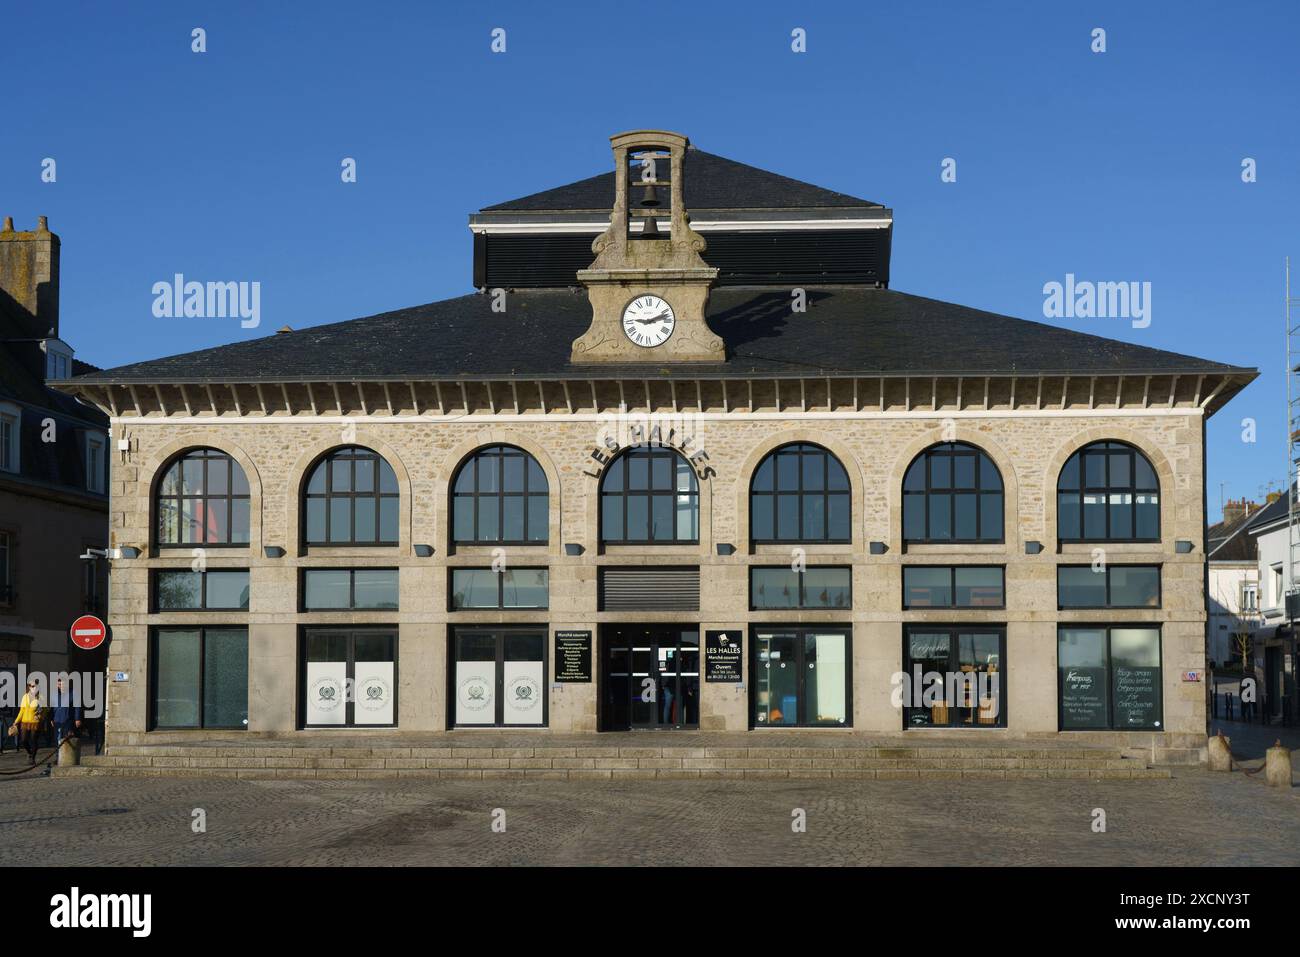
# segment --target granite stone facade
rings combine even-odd
[[[554,630],[591,629],[613,622],[673,622],[705,629],[745,629],[760,623],[852,623],[852,733],[877,737],[913,735],[890,700],[891,676],[902,667],[903,625],[908,622],[993,623],[1006,625],[1007,728],[964,731],[997,739],[1063,735],[1153,749],[1172,759],[1193,760],[1205,737],[1204,686],[1180,681],[1180,672],[1204,667],[1202,412],[1188,404],[1164,409],[947,411],[748,410],[676,412],[673,424],[707,454],[708,477],[701,480],[699,545],[600,546],[594,452],[618,428],[618,416],[579,411],[526,414],[418,415],[412,407],[365,415],[223,413],[208,417],[153,414],[117,419],[114,432],[131,444],[112,464],[111,525],[113,545],[140,548],[140,557],[113,563],[110,617],[113,635],[110,669],[130,675],[110,687],[110,735],[125,744],[148,732],[149,628],[198,623],[248,626],[249,632],[249,734],[293,733],[297,728],[298,630],[308,624],[351,623],[397,625],[399,632],[399,730],[430,731],[448,726],[449,629],[464,623],[532,624]],[[1104,438],[1139,447],[1157,470],[1161,489],[1161,542],[1106,544],[1107,560],[1162,565],[1162,607],[1147,610],[1057,611],[1056,565],[1092,561],[1094,545],[1056,544],[1055,486],[1062,464],[1080,446]],[[833,452],[851,476],[853,521],[850,545],[806,545],[807,562],[853,565],[853,611],[750,611],[748,566],[789,563],[791,547],[748,543],[748,489],[754,469],[765,454],[788,442],[814,442]],[[550,486],[549,543],[506,548],[506,563],[550,568],[550,610],[521,612],[449,612],[448,568],[490,562],[493,548],[454,546],[448,528],[449,487],[458,465],[475,449],[500,442],[523,448],[540,462]],[[152,533],[152,493],[163,468],[178,454],[195,446],[225,450],[245,469],[251,494],[250,545],[206,550],[207,568],[250,568],[250,606],[248,612],[151,612],[150,572],[191,566],[190,549],[159,549]],[[1162,630],[1164,733],[1058,732],[1056,630],[1060,622],[1156,623]],[[976,445],[992,458],[1005,481],[1005,543],[903,546],[901,491],[904,471],[916,455],[936,442],[953,440]],[[300,544],[300,493],[308,469],[324,452],[347,443],[371,448],[392,464],[401,490],[398,546],[307,547]],[[698,612],[599,612],[596,569],[606,565],[699,565],[702,595]],[[901,568],[924,563],[1006,565],[1006,609],[902,611]],[[299,573],[304,567],[399,567],[400,612],[300,612]],[[596,730],[597,682],[549,686],[549,728],[555,732]],[[741,731],[750,727],[747,690],[732,684],[701,683],[700,729]],[[869,554],[869,542],[885,542],[885,554]],[[417,557],[415,545],[433,545],[431,557]],[[566,542],[584,546],[582,555],[565,554]],[[1041,553],[1026,554],[1026,542],[1043,542]],[[722,542],[736,546],[733,555],[719,555]],[[1178,540],[1194,543],[1190,553],[1176,550]],[[284,557],[267,557],[266,548],[279,546]]]

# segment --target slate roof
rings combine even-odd
[[[1211,560],[1234,561],[1254,561],[1257,557],[1257,543],[1248,534],[1243,534],[1261,510],[1257,509],[1252,512],[1238,517],[1230,522],[1221,521],[1207,528],[1207,558]]]
[[[21,471],[19,475],[5,474],[3,479],[8,483],[53,487],[98,499],[106,497],[85,490],[85,466],[81,440],[49,442],[42,440],[45,419],[54,419],[59,436],[76,435],[88,428],[101,433],[107,430],[108,418],[96,408],[77,400],[74,396],[50,387],[41,376],[34,374],[33,366],[42,367],[44,359],[37,342],[29,338],[21,322],[0,303],[0,398],[18,403],[21,408],[20,446],[19,457]],[[101,374],[95,366],[73,359],[73,372],[79,374]]]
[[[492,313],[490,296],[474,294],[354,320],[308,328],[92,373],[72,381],[86,384],[469,379],[505,378],[721,378],[754,376],[961,375],[1236,373],[1245,379],[1223,395],[1224,400],[1258,373],[1253,370],[1132,344],[890,290],[845,285],[808,290],[808,312],[792,314],[788,292],[741,286],[714,289],[709,300],[708,321],[728,346],[726,364],[571,365],[571,343],[588,328],[591,312],[585,289],[516,290],[507,294],[505,314]]]
[[[1260,510],[1255,513],[1247,524],[1247,530],[1252,534],[1258,534],[1261,528],[1286,519],[1289,507],[1287,494],[1283,494]]]
[[[832,208],[861,208],[884,209],[881,204],[826,189],[689,147],[683,159],[683,202],[688,210]],[[615,191],[615,172],[612,170],[586,179],[484,208],[483,212],[610,211]]]

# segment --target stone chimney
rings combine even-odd
[[[1223,523],[1231,523],[1237,521],[1251,514],[1259,508],[1258,504],[1244,499],[1238,500],[1230,500],[1223,506]]]
[[[23,326],[24,333],[32,338],[41,339],[58,336],[59,318],[59,280],[60,238],[49,231],[46,216],[40,216],[35,231],[15,231],[12,217],[5,217],[0,228],[0,308],[6,308],[18,317]]]

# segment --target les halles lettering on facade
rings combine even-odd
[[[481,210],[470,217],[477,294],[77,377],[61,385],[112,416],[111,544],[127,551],[113,563],[111,668],[134,676],[111,687],[111,739],[132,744],[157,730],[259,734],[332,727],[421,731],[481,727],[593,730],[826,728],[899,738],[940,729],[1008,738],[1061,737],[1149,746],[1164,760],[1195,760],[1205,730],[1203,689],[1179,677],[1204,665],[1204,422],[1256,375],[1255,371],[1002,316],[890,290],[891,210],[703,152],[672,132],[639,131],[612,137],[615,171]],[[965,675],[934,694],[891,700],[895,675]],[[494,312],[487,290],[505,290],[506,312]]]

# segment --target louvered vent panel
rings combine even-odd
[[[705,261],[719,269],[719,285],[821,283],[888,284],[890,237],[888,229],[809,232],[708,233]],[[591,249],[592,235],[550,235],[506,236],[487,236],[485,269],[487,287],[557,287],[577,285],[576,271],[590,267],[594,257]]]
[[[600,606],[603,611],[659,610],[664,611],[695,611],[699,609],[699,567],[608,567],[600,569],[599,578]]]

